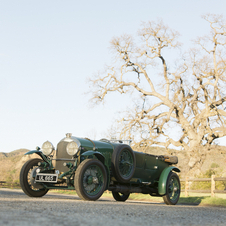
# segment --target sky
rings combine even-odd
[[[128,97],[120,97],[113,94],[108,96],[104,105],[99,105],[92,107],[89,101],[91,97],[88,93],[92,88],[87,80],[112,62],[112,56],[109,49],[111,38],[126,34],[136,35],[141,23],[161,19],[170,27],[181,34],[180,42],[184,43],[184,48],[191,46],[191,40],[209,33],[208,25],[200,16],[208,13],[221,14],[226,18],[226,1],[218,0],[192,0],[188,1],[178,0],[164,0],[160,1],[146,0],[116,0],[112,1],[100,0],[93,1],[61,0],[0,0],[0,152],[10,152],[21,148],[34,149],[47,140],[51,141],[55,146],[68,132],[78,137],[88,137],[92,139],[99,139],[106,136],[107,131],[111,128],[119,111],[125,110],[131,103]]]

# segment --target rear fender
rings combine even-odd
[[[180,172],[180,171],[177,167],[171,166],[172,167],[168,167],[163,170],[160,176],[159,182],[158,185],[158,193],[161,195],[165,195],[166,193],[166,185],[168,176],[171,171],[173,171]]]

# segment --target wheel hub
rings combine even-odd
[[[176,187],[174,187],[173,190],[175,192],[179,189]]]
[[[93,182],[94,184],[98,184],[99,182],[97,177],[93,177]]]
[[[88,185],[94,184],[98,184],[99,182],[97,177],[95,176],[90,175],[89,177],[88,175],[87,182]]]
[[[88,176],[87,181],[88,186],[89,185],[93,183],[93,178],[90,174],[90,176]]]

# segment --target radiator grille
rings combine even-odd
[[[75,161],[76,160],[72,160],[72,156],[68,155],[67,150],[66,152],[66,147],[68,143],[69,142],[62,141],[58,143],[57,148],[57,149],[53,158],[54,158],[53,163],[53,165],[55,169],[60,171],[61,172],[65,172],[69,171],[68,167],[64,166],[63,165],[64,162],[69,162],[74,163]]]

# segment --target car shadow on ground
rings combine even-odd
[[[199,205],[205,197],[201,196],[196,196],[198,197],[189,197],[191,198],[187,197],[180,197],[179,202],[179,204],[194,205]]]

